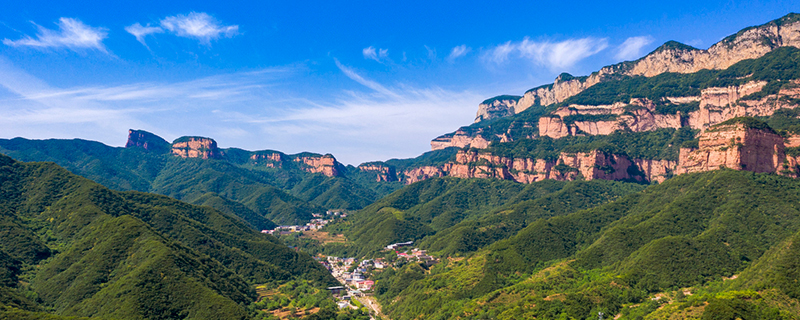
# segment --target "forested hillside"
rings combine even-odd
[[[310,281],[318,286],[332,285],[335,281],[321,265],[303,253],[295,252],[271,236],[258,233],[240,218],[211,208],[190,205],[167,197],[133,191],[125,192],[113,191],[84,178],[74,175],[52,163],[22,163],[0,155],[0,215],[4,227],[0,233],[0,262],[5,266],[0,283],[0,303],[5,306],[0,312],[7,318],[49,318],[43,312],[64,316],[85,316],[126,319],[247,319],[255,314],[249,306],[255,301],[254,284],[278,284],[292,280]]]
[[[415,264],[377,276],[376,293],[393,319],[411,319],[488,318],[509,319],[532,318],[553,319],[561,317],[589,319],[602,312],[608,315],[620,315],[622,319],[635,319],[640,316],[655,319],[674,318],[733,319],[797,319],[799,302],[795,288],[799,274],[793,247],[800,227],[800,181],[790,178],[730,170],[682,175],[604,205],[559,216],[535,220],[510,238],[496,242],[460,260],[447,259],[427,270]]]

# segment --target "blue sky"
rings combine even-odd
[[[403,1],[394,3],[379,1],[243,1],[239,2],[211,1],[139,1],[120,4],[108,0],[55,3],[51,1],[3,1],[0,19],[0,138],[83,138],[117,146],[124,145],[128,128],[144,129],[171,140],[183,135],[210,136],[222,147],[238,147],[251,150],[271,149],[291,153],[306,151],[334,154],[341,162],[352,164],[375,160],[412,157],[429,150],[429,140],[473,122],[478,103],[498,94],[521,94],[526,90],[552,81],[562,71],[582,76],[610,64],[640,57],[670,39],[703,49],[744,27],[761,24],[800,9],[794,1],[733,1],[617,2],[612,5],[596,2]]]

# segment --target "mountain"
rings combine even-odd
[[[800,227],[800,182],[793,178],[731,170],[685,174],[603,205],[562,215],[536,220],[511,237],[492,244],[463,259],[443,262],[426,271],[413,264],[379,277],[376,290],[386,312],[394,319],[433,318],[493,318],[502,319],[571,317],[582,319],[602,312],[611,317],[618,315],[626,320],[641,316],[656,319],[685,319],[678,316],[691,306],[695,318],[724,314],[729,306],[732,314],[752,315],[746,319],[769,318],[767,314],[786,315],[779,319],[796,319],[798,264],[792,250]],[[658,301],[655,297],[674,296],[676,291],[693,293],[691,304],[684,301]],[[394,281],[402,277],[412,277],[403,283]],[[739,280],[732,284],[725,280],[732,277]],[[664,303],[677,304],[665,310]]]
[[[773,152],[759,151],[764,157],[776,156],[770,165],[753,170],[759,172],[770,171],[796,176],[794,152],[787,156],[783,153],[798,146],[797,116],[788,116],[800,103],[800,41],[796,29],[800,28],[800,15],[792,14],[764,25],[747,29],[720,42],[705,51],[670,42],[641,59],[606,68],[590,77],[578,78],[565,74],[560,75],[553,88],[562,83],[588,83],[592,85],[568,94],[562,91],[563,97],[520,109],[524,97],[503,96],[485,101],[495,108],[500,104],[514,105],[515,114],[504,117],[485,120],[433,140],[432,148],[462,147],[456,158],[439,165],[417,168],[424,172],[419,178],[448,176],[463,177],[497,178],[527,183],[544,179],[571,180],[576,178],[633,181],[663,181],[673,175],[716,168],[720,164],[706,164],[698,160],[725,161],[709,153],[712,132],[725,131],[725,135],[742,140],[730,144],[717,140],[717,150],[729,150],[727,167],[748,170],[747,165],[756,165],[753,159],[733,160],[743,154],[752,154],[754,149],[773,147]],[[753,117],[773,125],[776,132],[764,131],[764,135],[731,127],[729,121],[743,121],[740,117]],[[698,140],[704,143],[703,148],[696,145]]]
[[[253,283],[279,283],[299,278],[323,286],[336,283],[325,268],[305,254],[293,251],[271,236],[258,233],[240,218],[211,208],[191,205],[163,196],[132,191],[114,191],[74,174],[52,163],[22,163],[0,155],[0,218],[4,227],[0,235],[0,263],[5,266],[0,283],[1,317],[48,318],[42,311],[64,316],[134,319],[248,319],[252,314],[246,307],[256,299]]]
[[[476,117],[476,122],[483,121],[520,113],[532,107],[546,106],[562,102],[597,84],[618,79],[622,77],[652,77],[667,73],[687,74],[696,73],[702,70],[723,70],[743,60],[756,59],[780,47],[800,47],[800,14],[792,13],[762,25],[746,28],[724,39],[704,51],[675,41],[669,41],[647,55],[635,61],[628,61],[602,68],[588,76],[576,77],[566,73],[559,75],[553,83],[528,90],[523,96],[514,96],[504,95],[488,99],[480,104]]]
[[[323,212],[327,209],[359,209],[401,186],[397,179],[375,179],[373,168],[358,169],[342,165],[331,155],[305,153],[290,155],[268,150],[254,152],[233,148],[221,150],[213,139],[202,137],[181,137],[170,143],[154,134],[140,130],[130,130],[125,148],[110,147],[97,142],[81,140],[55,140],[0,139],[0,152],[23,161],[53,161],[71,171],[117,190],[133,190],[163,194],[192,203],[210,205],[224,211],[238,214],[258,230],[275,227],[273,221],[280,224],[297,224],[312,218],[312,213]],[[207,193],[212,193],[220,201],[209,201]],[[231,201],[243,206],[232,211]]]
[[[565,182],[548,180],[525,185],[503,180],[481,179],[436,178],[415,183],[397,191],[356,212],[342,223],[335,225],[327,230],[344,233],[354,248],[346,253],[358,256],[371,255],[392,243],[414,241],[417,246],[442,254],[451,255],[461,255],[466,254],[513,235],[528,224],[542,218],[556,216],[599,205],[622,196],[642,190],[644,185],[609,181],[579,181]]]

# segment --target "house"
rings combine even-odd
[[[374,281],[370,280],[363,280],[365,281],[360,281],[356,283],[357,288],[361,290],[371,290],[372,286],[374,285]]]
[[[334,295],[338,295],[342,293],[345,289],[345,287],[343,286],[335,286],[333,287],[328,287],[327,289]]]

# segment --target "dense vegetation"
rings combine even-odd
[[[460,255],[477,250],[496,241],[512,236],[526,225],[538,219],[565,214],[604,203],[623,195],[639,191],[644,187],[637,184],[607,181],[584,181],[564,182],[547,180],[526,185],[504,180],[484,179],[435,178],[422,181],[403,188],[361,210],[345,220],[327,228],[329,232],[344,233],[351,242],[350,247],[344,248],[337,244],[327,246],[328,252],[360,256],[374,254],[388,244],[413,240],[417,246],[444,254]]]
[[[0,233],[0,263],[5,267],[0,279],[0,317],[42,319],[59,316],[94,316],[125,319],[247,319],[252,315],[247,306],[255,301],[254,283],[278,284],[293,280],[309,281],[320,287],[336,283],[323,267],[305,254],[292,251],[273,237],[256,232],[240,218],[208,207],[193,206],[167,197],[133,191],[125,192],[113,191],[81,177],[74,175],[52,163],[21,163],[0,155],[0,217],[4,227]]]
[[[668,128],[651,131],[639,132],[616,132],[609,135],[583,136],[569,136],[557,139],[546,137],[541,137],[537,139],[525,139],[511,142],[491,144],[488,148],[478,150],[481,152],[485,152],[500,156],[509,157],[543,159],[556,160],[561,152],[573,153],[599,150],[607,153],[627,155],[632,158],[677,161],[681,144],[686,141],[693,140],[698,131],[687,128],[675,129]]]
[[[708,319],[732,319],[737,316],[744,319],[796,319],[798,307],[796,284],[800,276],[795,243],[800,227],[800,181],[791,178],[730,170],[683,175],[598,207],[533,221],[510,238],[493,243],[461,260],[444,261],[428,270],[408,266],[383,276],[383,284],[375,284],[386,313],[397,319],[497,318],[502,319],[571,317],[581,319],[596,317],[598,311],[610,316],[620,314],[624,320],[645,317],[659,319],[690,312]],[[722,280],[738,274],[736,282]],[[691,297],[683,295],[684,289],[693,292]],[[650,300],[657,293],[664,300]]]
[[[401,183],[389,184],[375,189],[375,182],[359,178],[357,170],[352,170],[354,178],[342,177],[327,177],[302,171],[294,161],[287,161],[283,168],[268,168],[248,161],[250,152],[238,149],[224,149],[226,159],[219,160],[183,159],[165,154],[163,146],[155,151],[148,151],[138,147],[126,148],[113,148],[97,142],[81,140],[31,140],[17,138],[9,140],[0,139],[0,152],[23,161],[52,161],[75,173],[117,190],[132,190],[159,193],[197,204],[208,205],[227,212],[238,214],[255,228],[273,227],[273,222],[281,224],[295,224],[310,219],[312,213],[323,212],[327,209],[360,209],[383,195],[402,187]],[[231,201],[243,205],[246,209],[239,207],[234,210]],[[208,193],[213,193],[216,200],[210,201]]]

